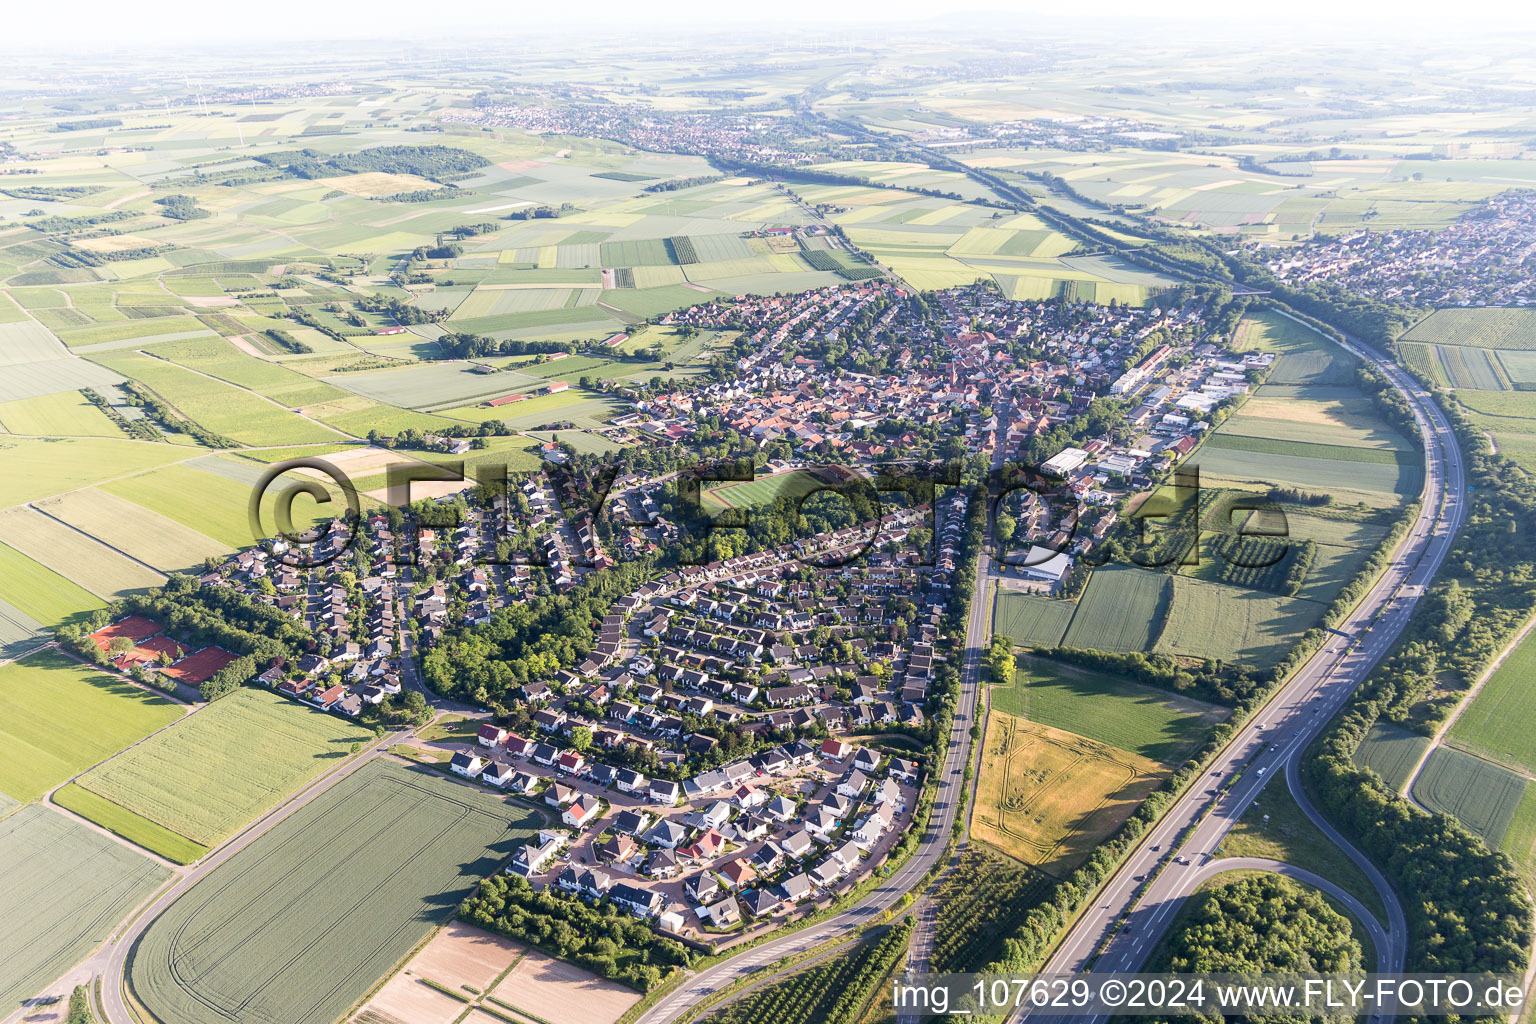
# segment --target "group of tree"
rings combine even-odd
[[[206,218],[211,216],[211,212],[196,205],[196,200],[184,194],[175,194],[154,199],[154,203],[162,208],[159,215],[176,220],[183,221]]]
[[[578,346],[572,341],[540,339],[500,339],[468,333],[448,332],[436,339],[438,358],[452,360],[478,359],[499,356],[512,356],[528,354],[570,353],[576,351]]]
[[[417,176],[442,183],[462,178],[491,163],[484,156],[462,149],[444,146],[392,146],[368,147],[353,153],[328,154],[309,148],[257,155],[253,158],[269,166],[281,169],[293,177],[311,179],[374,172]]]
[[[458,916],[473,925],[518,941],[529,943],[605,978],[619,981],[641,992],[649,992],[679,968],[687,968],[695,959],[686,945],[657,933],[652,927],[602,900],[594,905],[550,887],[536,890],[520,876],[498,873],[483,880],[476,892],[459,907]]]

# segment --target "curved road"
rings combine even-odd
[[[1214,851],[1265,784],[1283,772],[1303,812],[1368,874],[1389,912],[1383,962],[1394,971],[1402,969],[1408,936],[1400,904],[1381,872],[1316,811],[1299,785],[1300,755],[1392,645],[1452,545],[1465,514],[1463,465],[1449,423],[1428,394],[1394,363],[1360,346],[1346,343],[1345,348],[1376,365],[1409,400],[1425,444],[1426,479],[1421,512],[1396,551],[1388,569],[1324,644],[1258,714],[1249,719],[1210,766],[1205,780],[1191,787],[1149,832],[1076,923],[1042,971],[1059,975],[1087,970],[1135,971],[1149,956],[1180,905],[1207,876]],[[1032,1013],[1031,1020],[1044,1021],[1048,1015]]]
[[[871,922],[883,911],[897,904],[906,892],[913,890],[944,853],[956,816],[962,806],[959,796],[970,742],[969,729],[974,724],[983,652],[990,641],[990,607],[986,597],[990,568],[988,555],[981,553],[979,559],[968,621],[961,678],[961,690],[929,825],[915,853],[898,870],[853,907],[817,924],[766,942],[686,979],[682,985],[640,1018],[635,1024],[668,1024],[689,1011],[696,1004],[764,966],[804,952],[835,937]]]
[[[1245,857],[1216,860],[1197,870],[1200,885],[1221,874],[1244,870],[1258,870],[1283,875],[1317,888],[1345,905],[1363,924],[1377,953],[1377,971],[1384,974],[1390,971],[1388,950],[1390,943],[1387,933],[1365,905],[1355,896],[1331,881],[1305,869],[1283,862],[1265,858]]]

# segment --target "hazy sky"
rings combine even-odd
[[[1291,28],[1312,29],[1326,42],[1345,42],[1351,34],[1416,29],[1422,33],[1488,30],[1508,37],[1511,32],[1536,31],[1536,4],[1491,0],[1461,0],[1450,9],[1440,0],[1083,0],[1067,3],[1030,0],[861,0],[778,0],[768,5],[700,0],[580,0],[566,3],[530,3],[525,0],[453,0],[425,5],[416,0],[219,0],[66,0],[52,5],[11,0],[0,35],[0,48],[80,51],[103,47],[174,45],[219,40],[231,42],[283,39],[378,39],[481,38],[516,35],[520,31],[611,29],[637,23],[722,28],[767,20],[787,26],[842,31],[935,19],[942,23],[962,12],[1029,18],[1057,18],[1109,28],[1127,17],[1165,17],[1220,23],[1283,19]]]

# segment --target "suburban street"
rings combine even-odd
[[[637,1020],[636,1024],[669,1024],[695,1005],[763,966],[800,955],[829,940],[868,923],[899,902],[904,894],[913,890],[944,853],[956,816],[965,806],[960,799],[964,765],[970,749],[969,729],[974,724],[982,670],[982,654],[990,641],[991,621],[987,590],[989,583],[989,558],[984,552],[980,556],[967,627],[959,698],[930,821],[915,853],[893,874],[853,906],[820,923],[768,941],[685,980],[681,986]]]
[[[1422,509],[1383,576],[1325,642],[1264,709],[1254,715],[1209,767],[1206,780],[1191,787],[1149,832],[1069,933],[1042,971],[1053,974],[1087,970],[1133,972],[1145,963],[1185,899],[1212,875],[1241,865],[1229,860],[1213,860],[1221,842],[1266,784],[1282,773],[1303,812],[1368,874],[1388,910],[1385,942],[1377,941],[1379,971],[1401,971],[1406,950],[1406,927],[1400,904],[1381,872],[1341,836],[1310,803],[1300,785],[1299,767],[1302,753],[1393,644],[1452,545],[1465,513],[1463,464],[1448,422],[1426,392],[1392,362],[1353,345],[1351,351],[1371,361],[1408,396],[1425,443],[1426,477]],[[1367,929],[1381,926],[1360,908]],[[1050,1014],[1028,1014],[1032,1020],[1047,1020]]]

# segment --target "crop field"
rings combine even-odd
[[[172,728],[102,764],[76,781],[83,788],[202,845],[214,845],[341,758],[347,757],[351,743],[370,740],[370,732],[334,716],[263,690],[241,689],[203,708]]]
[[[1498,362],[1503,373],[1515,385],[1536,385],[1536,351],[1514,350],[1501,350],[1493,353]]]
[[[13,548],[0,542],[0,599],[43,625],[58,625],[75,616],[104,606],[106,602]]]
[[[1362,740],[1354,755],[1354,760],[1358,766],[1375,770],[1394,791],[1400,791],[1429,741],[1428,737],[1404,729],[1389,722],[1379,721],[1373,725]]]
[[[31,801],[78,773],[182,716],[182,706],[126,682],[121,678],[52,651],[44,651],[0,667],[0,699],[7,710],[0,728],[8,754],[0,771],[0,791],[21,802]]]
[[[75,783],[68,783],[52,794],[51,801],[100,826],[132,843],[176,863],[189,865],[209,851],[207,847],[181,836],[146,818],[83,789]]]
[[[492,991],[493,998],[515,1007],[524,1016],[551,1024],[613,1024],[642,998],[638,993],[619,983],[600,978],[577,966],[557,959],[536,949],[529,949],[508,974]]]
[[[163,584],[165,577],[74,529],[31,508],[14,508],[0,512],[0,541],[100,598],[113,599],[130,592]]]
[[[1451,387],[1493,391],[1507,390],[1504,379],[1501,375],[1502,365],[1495,353],[1487,349],[1462,346],[1434,346],[1435,354],[1442,366],[1444,374]]]
[[[1404,497],[1417,493],[1422,485],[1422,472],[1417,466],[1399,466],[1228,450],[1201,448],[1192,461],[1200,467],[1203,483],[1264,489],[1276,486],[1293,486],[1307,491],[1330,493],[1341,503],[1360,501],[1376,507],[1396,506]]]
[[[1481,837],[1494,849],[1499,848],[1508,832],[1527,788],[1527,780],[1501,766],[1455,749],[1441,746],[1433,751],[1413,787],[1413,795],[1430,810],[1456,817],[1464,826]]]
[[[1527,785],[1525,794],[1517,807],[1513,820],[1500,845],[1500,851],[1511,858],[1517,871],[1530,887],[1536,880],[1536,789]]]
[[[1021,656],[1018,660],[1020,675],[1012,687],[993,686],[989,691],[991,708],[1132,752],[1169,767],[1176,767],[1204,737],[1210,727],[1227,716],[1228,710],[1104,673],[1039,658]]]
[[[91,487],[34,503],[37,510],[65,523],[138,561],[165,572],[180,570],[200,565],[207,557],[229,554],[227,546],[175,521],[113,494]]]
[[[1171,591],[1170,579],[1164,574],[1127,565],[1108,565],[1093,571],[1063,641],[1065,646],[1116,652],[1144,651],[1150,649],[1159,632],[1168,613]]]
[[[230,549],[244,548],[255,541],[248,517],[248,503],[259,469],[245,481],[188,464],[175,464],[138,475],[105,482],[98,490],[108,492],[187,527]],[[329,510],[302,496],[294,502],[292,512],[296,528],[303,530],[323,518],[329,518]],[[269,527],[274,524],[275,486],[263,504],[261,521]],[[314,513],[306,516],[306,508]]]
[[[1278,356],[1267,380],[1272,385],[1321,385],[1350,383],[1359,361],[1308,327],[1287,317],[1266,310],[1245,318],[1234,333],[1233,348],[1239,352],[1257,351],[1274,353]]]
[[[64,357],[66,352],[52,333],[40,325],[30,321],[0,324],[0,365],[11,366],[57,359]]]
[[[0,362],[0,403],[75,391],[82,388],[105,386],[120,382],[122,378],[120,374],[83,359],[61,356],[37,361],[8,363]]]
[[[1317,545],[1312,564],[1297,596],[1324,604],[1330,603],[1344,586],[1353,579],[1365,562],[1386,536],[1386,528],[1378,524],[1323,519],[1292,511],[1287,511],[1287,527],[1290,536],[1299,540],[1314,540]]]
[[[1205,444],[1206,448],[1338,461],[1370,463],[1414,467],[1422,462],[1422,455],[1416,452],[1382,447],[1355,446],[1279,439],[1265,436],[1236,433],[1219,430],[1208,438]]]
[[[1456,393],[1457,400],[1471,412],[1479,424],[1490,429],[1506,431],[1513,433],[1536,433],[1536,392],[1520,391],[1492,392],[1462,390]]]
[[[344,396],[342,391],[305,375],[239,351],[224,339],[211,338],[154,345],[153,355],[241,387],[256,391],[290,409],[332,400]]]
[[[1119,826],[1154,787],[1164,771],[1159,764],[1132,753],[994,709],[988,716],[971,835],[1021,861],[1061,878],[1082,862],[1103,839]]]
[[[1440,358],[1439,347],[1420,343],[1398,341],[1397,349],[1405,365],[1425,376],[1435,384],[1441,386],[1451,386],[1446,376],[1444,365]]]
[[[466,407],[441,410],[442,415],[477,423],[489,419],[499,419],[515,430],[542,428],[563,421],[569,421],[577,427],[592,428],[601,427],[611,418],[628,409],[627,405],[607,395],[573,387],[563,392],[536,396],[514,404],[493,409]]]
[[[1536,695],[1531,682],[1536,676],[1536,632],[1532,632],[1511,651],[1457,720],[1448,735],[1449,742],[1470,752],[1526,773],[1536,773],[1536,737],[1530,727]]]
[[[1320,621],[1325,606],[1310,600],[1283,597],[1258,591],[1176,575],[1172,580],[1173,598],[1165,624],[1154,648],[1158,652],[1197,658],[1215,658],[1255,668],[1265,668],[1276,663],[1306,630]]]
[[[433,363],[334,375],[326,380],[340,388],[385,404],[424,410],[464,404],[505,394],[533,389],[542,383],[539,378],[512,371],[489,374],[474,372],[468,362],[446,361]]]
[[[0,976],[0,1007],[9,1014],[24,1000],[32,998],[109,937],[123,919],[169,877],[171,871],[110,838],[43,806],[34,804],[0,820],[0,918],[7,922],[0,939],[0,961],[6,965]]]
[[[95,353],[92,358],[114,370],[141,382],[190,419],[209,430],[247,444],[270,445],[333,441],[339,439],[335,432],[308,420],[252,392],[153,357],[124,351]]]
[[[124,440],[85,438],[43,439],[0,437],[0,455],[8,471],[0,476],[0,508],[7,508],[91,484],[101,477],[101,466],[111,466],[118,473],[136,472],[186,458],[186,452],[170,446],[139,443]]]
[[[47,643],[50,638],[44,629],[42,623],[0,599],[0,660],[17,658]]]
[[[1536,350],[1536,309],[1520,308],[1496,308],[1468,309],[1455,308],[1438,310],[1417,324],[1402,336],[1402,340],[1452,346],[1466,346],[1490,349]]]
[[[1413,447],[1409,441],[1383,423],[1369,402],[1354,389],[1315,386],[1287,386],[1265,385],[1220,427],[1220,433],[1347,447],[1381,447],[1407,450]]]
[[[128,978],[135,994],[158,1019],[183,1024],[226,1024],[235,1020],[314,1024],[331,1024],[456,907],[476,883],[533,833],[533,817],[495,797],[460,786],[433,772],[374,761],[349,776],[208,875],[147,928],[132,962]],[[258,898],[267,909],[259,916],[241,910]]]
[[[1060,645],[1076,609],[1075,603],[1007,590],[1000,590],[996,596],[993,612],[993,633],[1010,637],[1014,645],[1026,647],[1051,647]]]
[[[0,429],[13,434],[43,436],[92,436],[122,438],[125,434],[103,413],[76,391],[66,391],[0,404]]]

